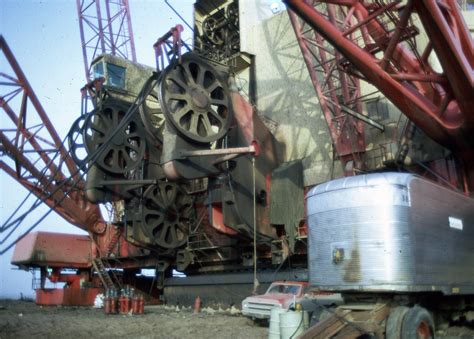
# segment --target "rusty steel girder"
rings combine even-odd
[[[344,0],[310,1],[285,0],[289,7],[341,53],[343,59],[337,64],[347,72],[358,76],[374,85],[379,90],[431,138],[454,152],[462,162],[466,173],[472,167],[474,140],[471,136],[474,131],[474,117],[472,109],[474,102],[473,92],[474,88],[474,62],[473,41],[455,1],[444,2],[432,0],[415,1],[409,0],[405,3],[381,0],[374,1]],[[336,10],[344,15],[335,21],[331,19],[330,12]],[[421,28],[427,36],[429,40],[423,44],[419,37]],[[467,173],[470,177],[471,187],[474,187],[473,173]],[[435,60],[439,61],[439,67],[435,66]],[[414,21],[420,21],[419,25],[414,25]]]

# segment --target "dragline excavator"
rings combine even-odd
[[[331,236],[331,224],[324,231],[313,225],[314,215],[346,199],[325,199],[352,187],[347,197],[364,203],[364,194],[390,199],[405,207],[426,197],[427,205],[433,194],[441,194],[463,208],[445,211],[448,230],[472,238],[472,200],[469,196],[473,186],[472,133],[473,42],[467,25],[456,2],[422,1],[362,1],[352,0],[310,1],[286,1],[288,12],[274,13],[259,2],[199,0],[194,4],[193,47],[180,40],[183,26],[175,26],[154,44],[158,67],[148,67],[114,54],[97,54],[85,67],[92,76],[84,89],[93,104],[91,110],[80,115],[68,135],[70,154],[63,155],[76,169],[70,173],[83,179],[74,184],[84,204],[114,203],[115,217],[110,224],[101,221],[88,228],[91,235],[86,256],[89,284],[112,289],[129,284],[158,296],[163,291],[169,301],[185,290],[170,276],[173,269],[186,273],[189,285],[207,286],[211,292],[215,284],[232,285],[240,302],[257,276],[263,286],[275,279],[306,280],[329,289],[352,288],[362,282],[360,273],[350,272],[357,267],[357,254],[351,244],[371,240],[344,233],[347,240],[328,241],[327,261],[344,272],[347,286],[330,286],[312,276],[316,253],[307,249],[322,231]],[[373,245],[385,254],[394,252],[388,229]],[[461,252],[452,254],[471,264],[474,250],[460,246]],[[47,265],[31,257],[13,261],[22,266]],[[148,280],[138,274],[140,268],[154,268],[157,277]],[[411,195],[411,181],[423,177],[419,195]],[[383,256],[385,267],[398,267],[402,259]],[[389,185],[396,185],[392,195],[379,193]],[[68,185],[62,186],[67,198],[74,192]],[[336,184],[333,192],[330,179],[346,177]],[[390,313],[389,305],[373,311]],[[209,292],[206,296],[209,300],[222,296]],[[459,267],[472,277],[472,268]],[[424,218],[424,212],[412,218]]]

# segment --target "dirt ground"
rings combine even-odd
[[[189,309],[176,311],[176,308],[160,306],[145,306],[145,315],[105,315],[102,309],[96,309],[84,307],[45,307],[37,306],[33,302],[17,301],[0,301],[0,338],[85,338],[108,337],[143,338],[191,338],[195,339],[204,338],[268,338],[268,331],[266,327],[257,326],[244,317],[237,315],[232,315],[228,312],[216,312],[212,314],[212,310],[206,310],[196,315]]]
[[[106,338],[116,337],[129,338],[191,338],[195,339],[206,338],[236,338],[255,339],[268,337],[268,331],[267,327],[256,325],[250,320],[230,310],[220,310],[204,309],[200,314],[194,314],[190,308],[179,309],[169,306],[145,306],[145,315],[105,315],[102,309],[96,309],[88,307],[59,307],[55,306],[43,307],[27,301],[14,301],[0,300],[0,339],[13,338],[95,338],[99,337]],[[474,329],[463,327],[452,327],[446,330],[437,332],[437,337],[452,338],[474,338]]]

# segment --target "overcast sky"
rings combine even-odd
[[[0,32],[4,37],[48,115],[53,122],[61,139],[65,137],[72,123],[80,114],[80,89],[85,83],[84,70],[76,5],[76,0],[26,0],[22,1],[2,0],[0,4]],[[163,1],[137,1],[131,0],[130,5],[138,62],[154,66],[154,52],[152,46],[156,39],[180,21]],[[34,297],[31,287],[31,274],[14,270],[10,263],[13,250],[0,257],[0,298],[19,298],[21,292],[25,296]],[[1,171],[0,176],[0,225],[4,222],[28,193],[22,186]],[[81,230],[70,225],[55,213],[52,213],[35,229],[65,233],[81,233]],[[185,18],[192,18],[192,0],[169,0]],[[25,230],[49,210],[45,205],[38,210],[31,213],[21,226],[19,231]],[[2,54],[0,58],[0,72],[13,74]],[[2,128],[6,127],[3,109],[0,124]],[[0,86],[0,95],[4,95],[5,88]],[[189,30],[185,36],[191,36]]]

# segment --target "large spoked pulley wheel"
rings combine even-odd
[[[122,122],[128,110],[127,105],[121,103],[113,100],[108,100],[101,105],[93,112],[88,116],[85,122],[84,135],[85,146],[88,153],[91,154],[98,151],[98,155],[93,158],[98,165],[106,171],[117,174],[123,174],[130,171],[139,165],[144,156],[146,143],[144,136],[144,130],[142,124],[138,115],[134,114],[128,122],[122,126]]]
[[[70,130],[67,136],[69,150],[69,154],[78,167],[83,170],[86,168],[87,164],[84,163],[88,155],[85,145],[83,132],[84,130],[84,126],[87,115],[82,115],[77,119],[76,119],[72,125]]]
[[[144,194],[144,203],[142,209],[142,223],[145,233],[159,246],[169,249],[174,249],[186,244],[189,232],[189,223],[193,213],[193,200],[192,196],[188,195],[180,188],[178,184],[170,182],[163,182],[149,187]]]
[[[164,71],[159,87],[159,95],[161,106],[166,117],[180,133],[192,141],[203,143],[213,142],[223,137],[229,129],[232,119],[232,107],[225,77],[221,76],[215,68],[201,58],[191,53],[182,56],[181,63],[177,62],[172,64]]]
[[[202,25],[203,33],[206,39],[211,43],[218,46],[223,45],[225,41],[225,28],[224,30],[225,25],[223,25],[223,21],[218,20],[212,16],[208,16],[204,21]]]
[[[140,116],[147,132],[154,140],[161,144],[163,139],[163,131],[165,118],[161,108],[158,96],[158,86],[159,76],[156,72],[148,79],[144,85],[143,90],[144,101],[142,103],[139,107]]]

